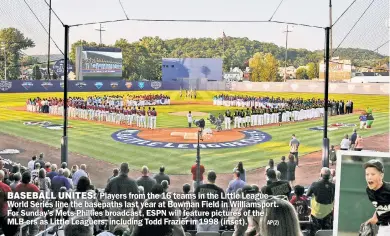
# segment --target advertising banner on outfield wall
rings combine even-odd
[[[185,86],[181,83],[175,82],[149,81],[137,81],[115,80],[86,80],[82,81],[78,80],[68,80],[68,92],[80,92],[103,91],[139,91],[146,90],[144,91],[163,90],[184,90],[188,89],[205,90],[231,90],[227,83],[218,81],[209,82],[205,81],[201,81],[193,86]],[[12,93],[35,92],[60,92],[64,91],[64,81],[56,80],[57,81],[33,80],[10,80],[8,81],[0,80],[0,93]]]
[[[92,80],[86,81],[75,81],[71,80],[73,81],[68,81],[68,91],[73,92],[105,91],[140,91],[144,90],[148,91],[155,90],[180,90],[180,84],[174,83],[163,83],[160,81],[123,81],[125,80],[117,81]],[[28,81],[24,80],[4,81],[0,81],[0,93],[10,93],[33,92],[60,92],[64,91],[64,81],[44,81],[34,80]]]

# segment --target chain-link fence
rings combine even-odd
[[[61,22],[54,13],[50,14],[49,0],[4,0],[0,2],[0,69],[0,79],[6,79],[10,80],[21,79],[56,79],[58,76],[51,69],[58,60],[63,58],[64,32]],[[49,30],[51,39],[49,42]]]
[[[389,1],[385,0],[354,0],[348,7],[333,23],[332,32],[331,48],[330,75],[330,80],[347,80],[351,77],[365,75],[389,75]]]

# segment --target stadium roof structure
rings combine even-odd
[[[316,41],[321,42],[318,49],[323,49],[321,43],[325,44],[325,33],[323,29],[330,26],[329,11],[329,3],[333,5],[332,36],[333,49],[340,47],[345,48],[362,48],[378,52],[384,55],[388,55],[389,43],[389,0],[347,0],[337,1],[333,0],[316,1],[314,5],[312,0],[289,1],[285,0],[269,1],[265,0],[259,1],[210,0],[187,1],[170,0],[166,1],[99,0],[69,0],[65,1],[51,0],[2,0],[0,4],[0,28],[13,27],[18,28],[37,44],[48,45],[49,28],[51,29],[52,53],[63,53],[64,37],[64,24],[71,27],[70,39],[71,43],[80,39],[80,35],[84,35],[86,41],[96,40],[97,35],[96,28],[100,23],[108,27],[107,38],[111,35],[120,38],[127,38],[124,32],[136,33],[142,31],[145,36],[155,36],[163,34],[166,27],[170,27],[176,32],[173,37],[181,37],[180,32],[193,26],[201,24],[201,33],[189,33],[186,37],[225,37],[225,29],[228,36],[241,35],[234,27],[247,28],[247,32],[255,39],[263,31],[271,35],[275,33],[280,40],[279,44],[284,45],[284,38],[283,34],[286,24],[297,26],[293,34],[303,42]],[[314,30],[312,34],[305,31],[299,31],[301,27],[310,28]],[[51,22],[49,15],[49,5],[50,1],[52,7]],[[29,54],[40,54],[35,51]],[[144,34],[146,28],[149,33]]]
[[[64,24],[74,26],[121,21],[162,22],[194,22],[213,23],[261,23],[272,22],[285,24],[285,23],[309,26],[319,28],[323,28],[327,27],[329,22],[327,13],[322,16],[315,15],[315,19],[311,18],[312,14],[307,14],[311,11],[322,8],[328,8],[330,1],[321,1],[313,5],[311,0],[301,0],[298,5],[295,3],[282,0],[276,1],[271,1],[271,3],[263,4],[261,8],[251,9],[255,4],[250,2],[243,2],[220,0],[213,0],[219,5],[218,9],[202,5],[210,1],[203,0],[192,2],[186,2],[181,5],[171,5],[169,1],[158,3],[162,1],[150,1],[138,2],[134,8],[134,1],[126,0],[85,0],[81,1],[75,0],[68,0],[63,2],[53,2],[53,9]],[[215,17],[217,11],[224,11],[227,5],[238,5],[237,12],[246,14],[231,14],[225,19]],[[156,18],[155,10],[166,13],[164,17]],[[72,12],[67,11],[64,7],[60,6],[64,4],[73,6]],[[298,15],[300,19],[305,16],[303,21],[296,20]],[[283,14],[287,9],[290,14]],[[91,9],[93,5],[93,10],[88,10],[88,5]],[[202,12],[195,10],[201,8]],[[248,13],[256,13],[254,16]],[[283,13],[278,15],[278,11]]]

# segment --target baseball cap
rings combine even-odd
[[[382,163],[379,160],[373,159],[367,162],[363,165],[364,169],[365,169],[369,167],[373,167],[377,169],[379,171],[383,173],[384,173],[384,167]]]

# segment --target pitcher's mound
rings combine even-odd
[[[160,142],[167,142],[178,143],[176,142],[185,143],[197,143],[197,134],[198,128],[171,128],[169,129],[143,130],[136,136],[146,140],[150,140]],[[217,132],[214,129],[212,135],[204,135],[202,143],[210,143],[229,142],[233,142],[245,138],[245,134],[240,132],[237,130],[233,130]]]
[[[189,112],[183,111],[179,111],[181,112],[174,112],[168,113],[171,115],[180,116],[187,117],[188,113]],[[190,113],[194,116],[203,116],[208,117],[209,114],[204,112],[192,112]]]

